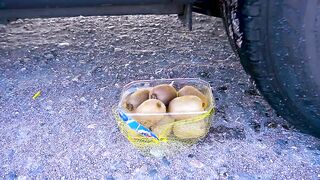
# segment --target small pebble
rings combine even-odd
[[[241,179],[245,180],[243,179],[248,180],[252,180],[257,179],[255,177],[250,174],[243,172],[241,173],[239,173],[236,175],[235,176],[233,179],[238,179],[243,180]],[[230,177],[232,177],[231,175]],[[229,177],[228,178],[229,180]]]
[[[114,48],[113,52],[114,51],[115,52],[119,52],[123,50],[120,48]]]
[[[82,102],[86,102],[87,101],[85,97],[81,97],[80,100]]]
[[[164,152],[158,149],[155,148],[150,150],[150,154],[154,156],[155,157],[160,158],[164,156]]]
[[[154,176],[159,172],[155,169],[153,169],[148,172],[149,176],[153,177]]]
[[[76,133],[80,133],[81,132],[81,128],[80,127],[76,127],[72,130]]]
[[[170,176],[168,175],[164,177],[163,176],[162,180],[170,180]]]
[[[223,86],[221,86],[217,88],[218,92],[222,92],[227,90],[229,88],[225,85]]]
[[[277,124],[273,122],[269,122],[271,123],[268,123],[267,127],[270,128],[277,128]]]
[[[203,168],[205,165],[203,163],[196,159],[193,159],[189,162],[192,167],[199,168]]]
[[[111,30],[115,28],[115,26],[110,26],[106,27],[107,29]]]
[[[46,106],[43,108],[48,111],[50,111],[54,108],[50,105]]]
[[[227,176],[228,174],[228,168],[224,166],[223,166],[219,168],[219,174],[222,176]]]
[[[189,154],[188,157],[189,158],[193,158],[195,156],[193,154]]]
[[[18,177],[16,172],[14,171],[10,171],[12,172],[9,172],[8,176],[7,176],[9,180],[14,180]]]
[[[15,150],[11,149],[8,154],[8,158],[10,162],[13,158],[15,154]]]
[[[76,82],[80,82],[79,81],[81,74],[80,74],[76,76],[70,81]]]
[[[90,129],[95,129],[97,125],[98,124],[91,124],[86,127]]]
[[[105,177],[105,180],[115,180],[113,176],[111,175],[109,175]]]
[[[107,157],[111,155],[112,154],[108,151],[106,151],[103,153],[102,154],[103,157]]]
[[[163,165],[164,163],[167,167],[168,166],[170,165],[170,161],[164,156],[162,159]]]
[[[226,179],[229,180],[235,180],[235,177],[231,176],[230,176]]]
[[[59,42],[58,47],[62,47],[69,46],[71,44],[67,42],[63,42],[61,43],[60,44]]]
[[[284,149],[288,143],[288,142],[282,139],[278,139],[277,141],[276,139],[276,144],[280,146],[280,148]]]
[[[47,54],[46,53],[44,57],[48,60],[55,58],[54,57],[54,55],[50,53]]]
[[[209,76],[210,78],[209,73],[205,72],[201,72],[197,74],[199,75],[199,76],[203,78],[209,78]]]
[[[20,180],[27,180],[27,176],[19,176],[15,179]]]

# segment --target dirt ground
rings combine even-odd
[[[7,25],[0,25],[0,178],[5,179],[122,179],[281,179],[320,179],[320,140],[298,132],[277,115],[259,94],[250,81],[230,47],[220,19],[194,14],[194,30],[190,33],[174,15],[162,16],[86,17],[18,20]],[[216,112],[212,120],[212,126],[206,138],[187,149],[171,155],[165,155],[153,152],[152,156],[145,156],[132,146],[119,132],[116,122],[110,114],[111,110],[117,103],[121,89],[124,85],[134,80],[144,79],[177,78],[189,77],[200,78],[211,83],[216,103]],[[34,100],[32,96],[39,91],[43,93]]]

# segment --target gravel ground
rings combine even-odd
[[[191,33],[177,20],[176,16],[133,16],[111,17],[88,17],[18,20],[0,28],[0,148],[0,179],[78,179],[82,178],[95,179],[242,179],[320,179],[320,141],[314,137],[297,132],[272,110],[255,89],[230,47],[220,19],[194,14],[194,29]],[[207,137],[200,142],[187,149],[172,155],[163,156],[156,153],[151,156],[145,156],[136,149],[120,134],[115,121],[110,115],[110,110],[117,102],[122,86],[133,80],[144,79],[171,78],[177,77],[194,77],[209,81],[212,86],[217,106],[217,113],[212,119],[213,124]],[[43,93],[33,101],[32,97],[39,89]]]

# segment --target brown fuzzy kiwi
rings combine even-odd
[[[148,115],[133,115],[132,117],[141,124],[146,127],[149,128],[153,125],[158,123],[164,116],[164,113],[166,113],[166,107],[160,100],[154,99],[149,99],[145,101],[140,105],[137,108],[134,112],[134,113],[145,114],[150,114]],[[151,115],[154,114],[156,115]]]
[[[149,98],[152,99],[158,99],[163,102],[166,106],[168,105],[170,101],[176,97],[177,97],[177,93],[176,89],[172,86],[168,84],[163,84],[156,86],[150,91]]]
[[[141,104],[145,101],[149,99],[149,90],[147,89],[140,89],[136,91],[128,96],[125,100],[125,108],[129,110],[129,111],[133,111],[134,110]]]
[[[204,110],[205,109],[208,107],[209,101],[208,97],[201,92],[196,88],[192,86],[184,86],[183,88],[178,91],[178,96],[194,95],[195,96],[199,97],[203,102],[202,106],[203,106]]]
[[[174,98],[170,103],[168,108],[168,112],[173,113],[185,113],[198,112],[202,112],[204,109],[202,105],[203,102],[202,101],[199,97],[191,95],[187,95],[189,96],[183,96]],[[198,115],[196,114],[181,114],[177,115],[172,115],[176,120],[180,120],[192,118],[193,117]]]

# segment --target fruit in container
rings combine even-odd
[[[167,106],[171,100],[177,97],[177,92],[175,88],[171,85],[167,84],[162,84],[160,85],[154,86],[150,92],[149,97],[151,99],[157,99],[161,101]]]
[[[156,124],[155,125],[151,127],[152,132],[156,134],[159,138],[163,138],[167,137],[171,134],[172,130],[173,122],[174,124],[174,119],[169,116],[166,116]]]
[[[126,109],[130,111],[133,111],[140,105],[145,101],[149,99],[149,90],[147,89],[138,89],[138,90],[128,96],[125,100],[125,104],[124,104]]]
[[[200,115],[195,112],[202,112],[204,111],[203,104],[202,100],[198,97],[193,95],[186,95],[188,96],[183,96],[174,98],[170,103],[167,111],[173,114],[172,117],[177,120],[182,120],[189,119],[198,115]]]
[[[209,100],[206,95],[205,95],[196,88],[192,86],[186,85],[188,86],[185,86],[178,91],[178,96],[180,96],[193,95],[198,97],[202,100],[203,104],[202,105],[205,110],[208,106],[209,102]]]
[[[193,139],[202,137],[206,134],[207,130],[208,123],[204,120],[198,120],[200,121],[192,122],[181,122],[181,121],[173,125],[173,131],[174,135],[180,139]]]
[[[166,106],[160,100],[154,99],[148,99],[138,106],[134,113],[138,114],[133,116],[133,118],[138,122],[144,126],[148,128],[149,128],[153,125],[157,124],[164,116],[164,115],[166,112]]]

